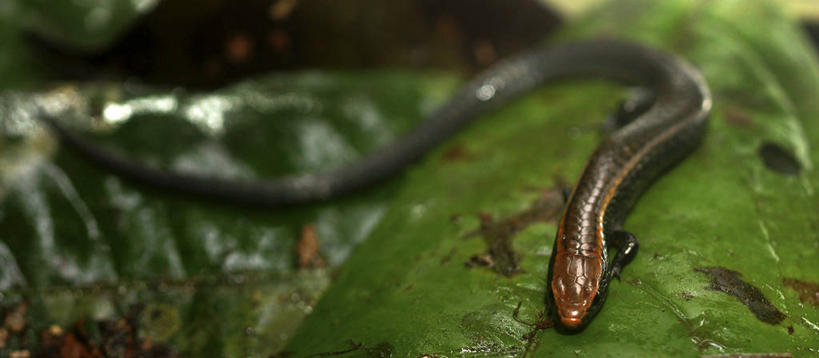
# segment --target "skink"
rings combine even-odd
[[[580,331],[597,314],[606,297],[608,284],[636,254],[638,242],[634,235],[621,230],[624,219],[637,199],[657,177],[683,159],[696,147],[703,135],[711,106],[710,92],[701,75],[690,65],[669,55],[640,47],[621,44],[602,44],[593,48],[580,48],[574,65],[576,72],[586,74],[592,69],[650,89],[655,97],[653,105],[631,121],[614,132],[600,144],[588,161],[570,196],[558,225],[549,271],[548,297],[551,304],[553,321],[567,331]],[[612,259],[608,259],[608,248],[612,246],[617,250]],[[591,63],[583,62],[587,57]]]
[[[634,44],[612,40],[593,40],[538,48],[517,57],[500,62],[470,82],[414,130],[390,146],[349,166],[322,173],[301,174],[265,181],[240,181],[174,173],[149,166],[105,150],[60,124],[54,115],[44,112],[40,116],[59,137],[62,143],[119,175],[157,187],[214,199],[253,205],[279,206],[321,201],[366,187],[396,174],[479,116],[549,81],[572,77],[603,77],[650,89],[656,97],[649,109],[615,131],[601,143],[589,160],[569,198],[559,223],[550,265],[547,297],[554,321],[570,331],[583,328],[597,312],[605,299],[608,283],[636,253],[637,242],[633,235],[620,230],[626,215],[636,200],[654,179],[683,158],[695,148],[705,129],[711,101],[707,86],[697,71],[691,66],[672,56]],[[608,261],[609,246],[617,247],[617,253]]]

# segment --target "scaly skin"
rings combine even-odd
[[[352,165],[327,172],[300,174],[270,180],[240,181],[176,173],[157,169],[104,150],[62,126],[54,116],[43,111],[40,118],[53,129],[62,142],[98,164],[124,177],[164,189],[222,201],[258,206],[272,207],[321,201],[367,187],[396,174],[479,116],[549,81],[570,77],[603,77],[646,87],[655,93],[656,101],[648,111],[610,135],[598,148],[589,160],[571,195],[558,227],[550,269],[548,297],[553,303],[554,320],[568,330],[581,329],[595,315],[603,301],[610,278],[618,273],[636,250],[636,239],[618,230],[632,204],[656,177],[679,161],[695,148],[705,128],[710,107],[710,95],[702,78],[693,68],[672,56],[629,43],[611,40],[590,41],[536,48],[520,56],[500,62],[467,84],[417,128],[393,144]],[[607,238],[620,237],[623,244],[612,264],[608,261]]]

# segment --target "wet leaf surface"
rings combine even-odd
[[[485,118],[437,150],[404,175],[366,193],[321,205],[274,211],[245,209],[175,195],[116,178],[63,149],[30,118],[36,104],[64,111],[66,123],[109,148],[161,167],[239,178],[266,177],[343,165],[385,144],[417,123],[456,87],[452,76],[425,72],[381,71],[310,71],[284,75],[261,75],[213,92],[154,88],[131,83],[49,84],[50,90],[29,90],[51,75],[41,71],[10,23],[0,22],[0,39],[9,50],[0,54],[1,88],[15,90],[0,93],[0,298],[3,304],[2,353],[54,348],[92,356],[106,349],[156,350],[158,356],[268,356],[283,349],[282,356],[694,356],[764,352],[802,356],[816,353],[819,313],[810,300],[819,279],[819,205],[815,164],[819,134],[819,80],[814,53],[776,7],[764,2],[629,1],[608,4],[568,27],[559,40],[598,36],[623,37],[679,54],[700,67],[714,91],[715,109],[703,147],[654,185],[640,201],[624,226],[641,240],[641,252],[611,287],[608,301],[597,319],[582,334],[567,336],[555,332],[543,318],[545,279],[555,229],[549,204],[560,195],[541,188],[561,188],[575,179],[599,140],[602,123],[627,96],[624,88],[598,81],[562,83],[539,90]],[[780,324],[762,323],[736,298],[707,288],[710,280],[692,268],[717,266],[737,272],[786,316]],[[768,169],[758,153],[764,143],[775,143],[795,160],[800,173],[786,176]],[[472,257],[492,257],[492,243],[498,243],[501,270],[466,268]],[[127,21],[91,37],[76,46],[100,46]],[[230,48],[234,60],[244,58],[241,37]],[[96,333],[77,327],[76,322],[96,322]],[[88,27],[64,34],[81,41]],[[474,47],[481,58],[490,52],[485,44]],[[67,24],[56,21],[44,34]],[[4,17],[16,9],[0,8]]]
[[[492,272],[452,265],[487,250],[483,241],[462,239],[464,233],[481,228],[478,212],[493,217],[510,217],[524,210],[536,195],[525,188],[553,186],[556,177],[575,178],[600,137],[596,130],[626,94],[614,86],[579,83],[552,85],[496,112],[451,141],[472,157],[469,161],[449,161],[445,149],[408,174],[408,180],[369,239],[356,252],[286,349],[297,356],[339,350],[347,339],[366,345],[386,341],[406,355],[450,356],[687,356],[762,353],[799,356],[814,355],[819,334],[819,310],[800,302],[800,292],[783,284],[782,279],[790,275],[814,283],[819,271],[817,176],[813,165],[819,136],[819,108],[814,98],[819,82],[813,50],[777,8],[764,2],[616,1],[592,12],[561,36],[563,40],[596,36],[623,37],[677,53],[700,67],[714,92],[714,111],[705,142],[693,155],[658,181],[641,199],[623,227],[641,239],[641,251],[623,274],[623,281],[613,283],[604,310],[583,333],[565,336],[551,329],[535,330],[544,310],[545,275],[554,235],[553,222],[532,224],[515,235],[512,248],[519,254],[522,273],[506,278]],[[736,298],[707,288],[709,279],[692,268],[722,266],[739,273],[787,317],[775,325],[762,322]],[[802,170],[797,176],[784,176],[765,167],[757,153],[760,144],[774,141],[793,154]]]
[[[395,137],[443,100],[455,82],[449,77],[394,72],[352,75],[316,72],[262,77],[218,92],[196,93],[158,91],[141,88],[131,90],[109,85],[61,86],[44,93],[9,92],[0,99],[3,116],[2,204],[0,211],[2,290],[4,300],[28,299],[38,315],[33,328],[35,332],[53,324],[68,324],[83,317],[107,316],[131,305],[169,304],[179,328],[159,335],[176,352],[213,355],[268,354],[280,347],[323,292],[336,269],[382,217],[387,201],[401,178],[362,194],[325,204],[280,210],[264,210],[224,205],[139,186],[105,172],[69,151],[58,149],[58,143],[31,118],[35,105],[62,107],[65,122],[112,150],[152,164],[183,171],[242,178],[275,176],[290,172],[324,169],[350,161]],[[266,129],[283,140],[271,143],[255,139],[247,133]],[[153,323],[163,320],[149,321],[140,336],[159,330]],[[67,343],[61,336],[47,342]]]
[[[710,278],[711,284],[706,288],[714,290],[720,291],[735,297],[746,306],[760,321],[775,325],[780,323],[786,316],[773,305],[761,292],[758,288],[742,280],[742,275],[738,272],[726,269],[722,267],[704,267],[706,268],[695,267],[694,271],[706,274]]]

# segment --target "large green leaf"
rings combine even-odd
[[[143,337],[195,356],[266,355],[280,348],[329,283],[332,273],[381,218],[398,180],[357,196],[322,205],[278,210],[245,209],[172,195],[132,184],[95,167],[70,151],[56,150],[54,139],[33,120],[35,105],[63,109],[63,120],[114,149],[158,165],[233,177],[276,176],[295,171],[320,170],[349,161],[390,141],[443,101],[455,82],[449,77],[391,71],[365,74],[315,73],[265,76],[222,90],[205,94],[104,85],[62,86],[45,93],[9,92],[0,97],[2,165],[0,180],[0,287],[6,306],[27,299],[33,335],[51,324],[70,325],[80,317],[106,319],[137,306],[150,313],[135,318],[147,326]],[[306,226],[314,229],[324,265],[316,269],[299,269],[294,251]],[[258,130],[271,134],[269,138],[251,135]],[[6,345],[11,349],[28,348],[19,344]],[[174,319],[152,320],[154,314]]]
[[[555,228],[553,220],[532,219],[530,203],[551,198],[544,190],[574,180],[600,137],[595,129],[623,94],[618,88],[583,82],[550,86],[494,113],[411,170],[406,183],[369,239],[359,248],[286,349],[297,356],[334,352],[358,356],[515,356],[528,352],[535,356],[690,356],[725,353],[791,353],[797,356],[815,354],[819,340],[819,314],[814,301],[800,296],[794,281],[815,288],[819,277],[819,201],[816,194],[819,178],[813,164],[819,138],[818,75],[813,51],[776,7],[764,2],[616,1],[572,25],[562,40],[602,36],[631,39],[681,55],[701,68],[714,93],[714,111],[703,147],[658,181],[641,199],[624,226],[641,239],[641,253],[625,271],[622,281],[612,284],[606,306],[588,329],[578,335],[563,335],[553,330],[538,330],[514,319],[536,322],[544,308],[545,276]],[[740,296],[756,308],[752,286],[786,317],[781,323],[763,323],[737,298],[709,288],[712,266],[739,272],[745,283],[722,283],[747,290]],[[464,266],[488,250],[486,242],[512,238],[511,248],[521,257],[520,272],[508,278],[491,270]],[[802,174],[786,175],[766,168],[759,150],[767,142],[795,155]],[[483,225],[485,241],[469,234]],[[492,228],[506,217],[518,224]]]
[[[308,71],[290,75],[262,75],[218,92],[199,93],[118,83],[68,84],[56,87],[45,79],[54,76],[52,59],[41,57],[24,33],[33,33],[72,49],[87,50],[104,46],[134,19],[135,9],[143,12],[151,1],[111,1],[98,8],[98,2],[54,3],[21,0],[0,4],[0,35],[3,45],[0,68],[0,200],[0,322],[19,322],[0,326],[0,357],[19,349],[42,355],[50,349],[72,350],[87,332],[91,337],[84,345],[99,348],[122,332],[105,325],[125,317],[135,331],[134,341],[121,341],[106,349],[104,355],[121,348],[154,355],[157,347],[193,356],[266,356],[280,349],[326,288],[337,268],[380,219],[399,179],[361,195],[322,205],[283,210],[251,210],[199,201],[132,184],[96,168],[69,151],[63,151],[32,119],[37,104],[64,111],[64,121],[98,140],[151,163],[232,176],[276,176],[289,172],[318,170],[344,164],[387,143],[412,126],[446,98],[455,83],[450,75],[397,72],[348,73]],[[295,249],[309,227],[315,230],[322,262],[318,268],[298,268]],[[84,21],[103,12],[115,21],[86,28]],[[25,90],[45,86],[55,88],[44,93]],[[51,326],[65,329],[53,338]]]
[[[46,93],[5,92],[0,99],[0,300],[7,330],[14,313],[26,307],[28,326],[21,332],[12,331],[0,355],[15,349],[35,349],[52,323],[78,334],[83,326],[96,343],[112,334],[104,324],[70,327],[76,323],[126,318],[137,326],[141,346],[163,346],[190,356],[266,356],[283,348],[306,313],[313,311],[286,350],[294,354],[438,356],[483,355],[681,356],[726,352],[790,352],[800,357],[817,351],[819,317],[814,296],[819,275],[817,176],[812,164],[818,135],[815,94],[819,81],[812,52],[777,9],[763,2],[631,1],[619,1],[594,11],[566,31],[563,40],[604,35],[628,38],[680,54],[701,68],[715,93],[715,111],[706,142],[694,155],[659,181],[641,200],[625,226],[642,240],[641,252],[612,289],[602,313],[582,335],[565,336],[517,322],[512,314],[519,305],[519,320],[535,322],[544,308],[545,277],[560,197],[554,189],[574,180],[600,137],[599,124],[623,97],[623,89],[607,83],[570,83],[547,87],[485,118],[398,179],[363,195],[311,207],[272,211],[248,210],[185,198],[134,185],[91,166],[72,153],[63,150],[29,118],[35,102],[67,110],[66,121],[108,145],[155,164],[232,176],[270,176],[346,163],[411,127],[455,88],[450,76],[401,72],[343,73],[312,72],[255,78],[227,89],[205,94],[117,85],[68,85]],[[63,11],[33,0],[23,8],[40,32],[89,49],[108,42],[127,21],[108,22],[106,31],[72,27],[78,16],[47,20]],[[737,271],[787,317],[779,324],[762,323],[737,298],[705,288],[712,280],[693,269],[717,266]],[[1,87],[31,86],[42,73],[15,31],[2,29]],[[327,267],[296,270],[294,248],[306,227],[314,227]],[[767,169],[758,153],[763,143],[774,143],[795,155],[803,172],[788,177]],[[134,10],[123,10],[110,19],[130,19]],[[351,249],[369,237],[344,266]],[[123,1],[117,7],[151,2]]]

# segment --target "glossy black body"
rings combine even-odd
[[[607,51],[609,64],[630,63],[636,72],[632,80],[656,93],[654,104],[643,113],[614,132],[602,142],[589,159],[568,201],[558,225],[550,266],[549,289],[553,320],[562,328],[569,330],[581,330],[596,314],[605,299],[610,280],[631,257],[616,257],[610,261],[608,255],[611,238],[616,235],[621,237],[617,255],[633,255],[637,245],[634,236],[619,230],[627,214],[637,199],[659,175],[688,155],[699,143],[706,126],[711,103],[709,92],[700,75],[690,66],[668,55],[642,48],[633,48],[627,51]]]
[[[352,165],[328,172],[301,174],[269,180],[240,181],[175,173],[148,166],[106,151],[62,126],[54,114],[43,112],[40,118],[50,126],[66,146],[71,147],[97,163],[122,176],[157,187],[223,201],[271,207],[321,201],[366,187],[397,173],[479,116],[549,81],[570,77],[603,77],[650,89],[655,95],[654,105],[638,118],[620,128],[603,141],[589,160],[570,197],[558,228],[549,276],[549,295],[556,320],[571,329],[582,328],[594,316],[605,297],[607,285],[613,273],[607,254],[607,238],[618,230],[634,202],[657,176],[683,158],[695,147],[703,133],[710,108],[708,89],[698,73],[690,66],[672,56],[637,45],[614,40],[596,40],[537,48],[517,57],[500,62],[467,84],[417,128],[395,143]]]

